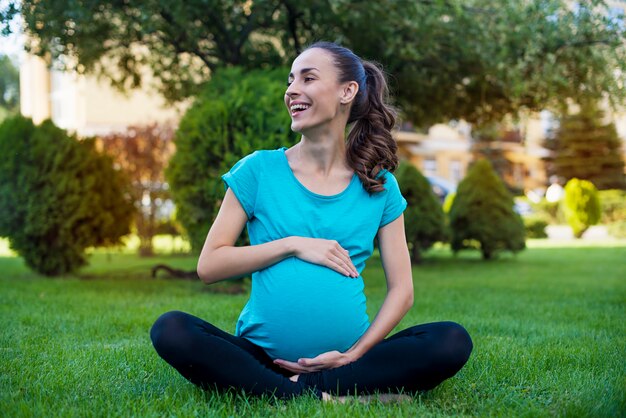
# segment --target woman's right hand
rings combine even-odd
[[[303,260],[316,264],[325,266],[349,277],[357,278],[359,274],[350,257],[348,251],[342,248],[336,240],[329,240],[325,239],[293,236],[295,237],[291,237],[294,251],[294,256]]]

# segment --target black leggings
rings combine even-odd
[[[377,344],[356,361],[341,367],[300,375],[296,383],[288,379],[293,373],[276,365],[263,349],[244,338],[231,335],[192,315],[178,311],[171,311],[160,316],[152,327],[150,336],[157,353],[188,380],[204,389],[215,388],[222,391],[231,388],[242,389],[248,394],[256,396],[273,394],[282,399],[290,398],[312,392],[320,399],[323,391],[334,395],[369,394],[376,392],[413,392],[432,389],[446,379],[456,374],[468,360],[473,346],[469,335],[463,327],[453,322],[437,322],[414,326],[399,332]]]

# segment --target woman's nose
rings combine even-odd
[[[296,97],[299,93],[297,88],[295,85],[295,83],[291,83],[288,87],[285,93],[285,94],[291,98]]]

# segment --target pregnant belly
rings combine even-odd
[[[292,257],[254,274],[250,299],[238,321],[236,334],[246,338],[259,345],[273,358],[280,358],[294,361],[302,357],[314,357],[321,353],[332,350],[345,351],[351,347],[365,331],[369,325],[366,309],[366,301],[362,277],[349,278],[328,268],[303,261]]]

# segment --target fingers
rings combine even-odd
[[[356,268],[353,264],[348,252],[348,251],[340,247],[334,249],[329,256],[330,260],[336,264],[341,270],[345,274],[351,277],[358,277],[358,272]]]
[[[284,360],[277,359],[273,362],[283,368],[295,373],[307,373],[319,370],[319,368],[309,367],[301,365],[297,363]]]

